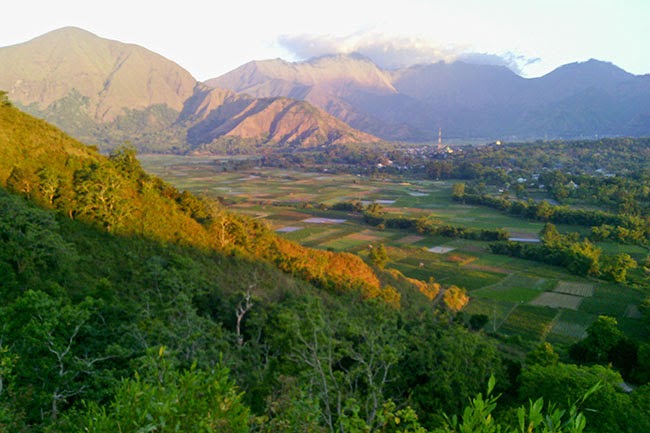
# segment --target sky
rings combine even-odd
[[[50,0],[21,0],[4,9],[0,35],[0,47],[21,43],[55,29],[74,25],[102,37],[143,46],[178,63],[199,80],[217,77],[249,61],[276,58],[298,61],[325,54],[359,52],[385,68],[397,68],[419,63],[462,61],[503,65],[526,77],[541,76],[564,64],[595,59],[611,62],[629,72],[640,75],[650,73],[650,0],[301,0]]]

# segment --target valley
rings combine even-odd
[[[636,338],[648,338],[639,322],[640,316],[636,307],[645,297],[644,292],[611,282],[577,276],[560,267],[490,253],[489,242],[419,234],[395,228],[376,228],[365,223],[361,212],[335,210],[335,204],[343,202],[360,202],[363,207],[378,203],[390,216],[425,217],[442,223],[488,230],[504,229],[513,239],[537,240],[545,223],[509,216],[492,209],[458,203],[452,200],[453,181],[436,181],[395,177],[256,167],[240,170],[227,170],[229,158],[204,158],[156,155],[140,155],[143,167],[182,189],[225,203],[230,209],[262,221],[285,238],[313,248],[355,253],[367,259],[369,245],[385,244],[389,259],[386,269],[393,268],[412,278],[427,282],[430,278],[445,285],[455,285],[467,289],[471,301],[463,311],[468,321],[472,315],[481,314],[490,318],[484,329],[497,334],[516,350],[526,351],[543,340],[556,344],[571,344],[585,337],[587,328],[601,313],[617,318],[620,328]],[[647,247],[600,242],[596,246],[606,250],[629,253],[638,262],[646,261]],[[560,232],[586,232],[581,226],[557,225]]]

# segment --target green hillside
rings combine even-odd
[[[423,283],[372,267],[355,255],[313,250],[279,239],[262,222],[233,214],[222,206],[179,191],[142,171],[132,149],[120,149],[107,157],[14,108],[0,95],[0,308],[0,432],[357,432],[498,431],[516,431],[519,418],[528,431],[580,432],[586,416],[587,431],[646,431],[650,428],[647,377],[629,394],[619,389],[620,374],[607,366],[564,364],[566,354],[546,345],[525,356],[502,353],[500,342],[465,324],[463,317],[419,293]],[[621,339],[615,324],[605,320],[589,331],[588,347],[601,348],[600,335]],[[527,405],[540,395],[566,409],[586,394],[591,394],[579,412]],[[491,376],[497,378],[493,395],[504,394],[495,412],[495,396],[472,397],[484,390]],[[462,414],[465,427],[456,426],[448,416]],[[639,347],[640,361],[646,348]]]

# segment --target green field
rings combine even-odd
[[[265,221],[282,236],[310,247],[351,252],[366,256],[369,245],[382,243],[386,246],[390,260],[387,267],[399,270],[406,276],[426,281],[432,278],[445,285],[453,284],[467,289],[471,300],[465,310],[466,315],[484,314],[490,318],[484,329],[511,337],[517,336],[529,343],[546,340],[556,343],[570,343],[583,337],[587,326],[601,314],[615,316],[625,331],[639,335],[638,317],[631,313],[644,297],[642,293],[619,285],[572,276],[565,269],[525,260],[491,254],[485,242],[454,239],[438,236],[421,236],[416,233],[390,229],[381,230],[365,225],[360,214],[327,210],[328,206],[343,201],[360,201],[364,204],[379,203],[389,215],[424,216],[445,223],[479,229],[505,229],[514,237],[536,237],[544,224],[512,217],[489,208],[464,205],[451,200],[452,181],[374,179],[353,174],[320,173],[260,168],[228,172],[221,160],[193,157],[141,155],[142,164],[146,170],[160,176],[179,188],[214,198],[219,197],[233,210]],[[627,252],[638,260],[645,258],[646,252],[641,247],[604,243],[601,247],[608,252]],[[305,221],[311,218],[330,218],[346,221],[335,223],[316,223]],[[565,232],[585,229],[559,225],[558,230]]]

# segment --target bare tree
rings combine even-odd
[[[243,300],[239,302],[239,303],[235,310],[236,318],[237,318],[236,325],[236,329],[237,341],[239,347],[243,346],[243,336],[241,333],[241,323],[245,316],[252,308],[254,304],[251,299],[251,293],[249,289],[245,295]]]

